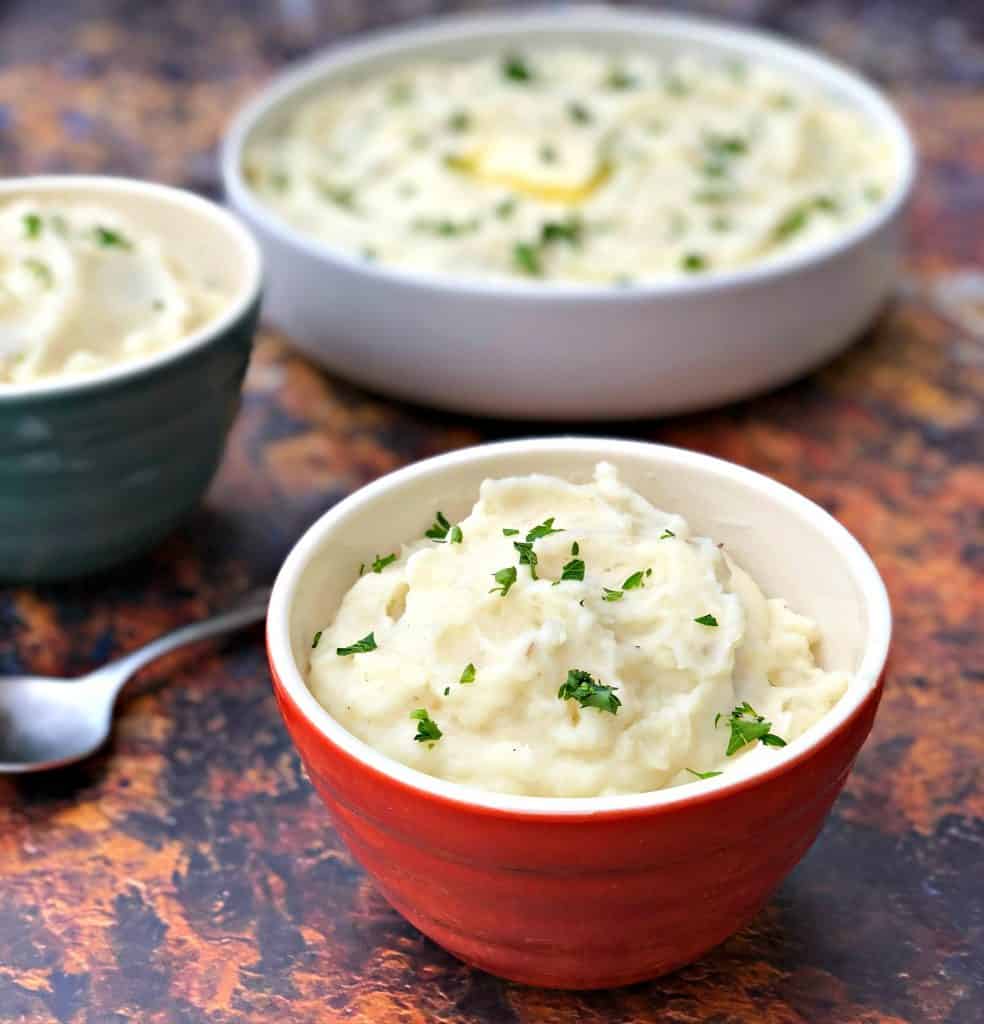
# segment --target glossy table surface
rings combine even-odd
[[[984,1019],[984,845],[982,653],[982,393],[984,386],[984,15],[976,2],[744,2],[689,5],[758,21],[818,45],[888,84],[915,131],[925,162],[911,217],[911,241],[897,299],[872,331],[836,361],[804,381],[745,404],[668,421],[550,427],[656,440],[710,452],[770,474],[831,509],[867,546],[887,579],[896,614],[894,657],[878,722],[820,840],[754,923],[701,961],[667,978],[622,990],[578,995],[521,988],[470,970],[420,936],[385,905],[341,846],[299,767],[274,707],[259,630],[221,648],[172,657],[137,683],[122,708],[112,747],[79,770],[0,783],[0,1022],[400,1022],[658,1022],[720,1024],[970,1024]],[[333,379],[290,352],[285,340],[265,331],[258,345],[225,462],[201,511],[152,554],[109,575],[72,585],[0,590],[0,672],[78,674],[271,578],[295,537],[315,516],[359,485],[410,460],[482,440],[544,432],[534,424],[475,421],[390,402]],[[216,194],[215,145],[230,111],[287,60],[361,27],[460,5],[427,1],[126,4],[102,0],[60,5],[20,1],[0,10],[0,172],[103,171],[145,176]]]

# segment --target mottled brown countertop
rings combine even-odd
[[[0,1022],[379,1022],[773,1024],[975,1024],[984,1018],[984,801],[979,784],[984,740],[981,657],[983,279],[984,245],[984,12],[977,2],[741,2],[690,5],[741,16],[802,37],[867,70],[891,86],[917,134],[925,158],[899,299],[870,334],[820,373],[771,395],[717,412],[595,429],[703,450],[771,474],[829,508],[868,546],[888,582],[897,616],[894,662],[876,727],[821,838],[755,922],[698,963],[648,985],[586,995],[539,991],[504,983],[465,967],[423,938],[386,906],[339,843],[300,768],[274,707],[258,631],[218,651],[166,662],[123,707],[112,748],[81,769],[17,782],[0,781]],[[413,459],[473,442],[538,431],[533,424],[501,424],[436,414],[366,394],[318,371],[266,331],[258,347],[225,463],[202,509],[153,554],[112,574],[73,586],[0,590],[0,671],[76,674],[228,601],[251,583],[269,579],[298,533],[319,513],[363,482]],[[0,7],[0,171],[105,170],[156,178],[216,194],[215,145],[229,112],[284,61],[364,25],[462,5],[409,0],[347,3],[27,3]]]

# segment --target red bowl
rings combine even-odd
[[[393,906],[426,935],[465,961],[501,976],[534,985],[598,989],[647,979],[689,963],[749,921],[812,844],[871,727],[881,693],[891,625],[887,596],[877,571],[857,542],[819,507],[769,479],[706,456],[658,446],[596,439],[564,439],[483,446],[429,460],[383,478],[339,504],[310,528],[287,559],[274,587],[268,622],[268,649],[278,704],[305,765],[341,836]],[[564,799],[498,794],[439,780],[392,761],[349,734],[319,706],[303,682],[311,634],[330,620],[358,564],[376,549],[418,536],[420,522],[438,506],[458,519],[470,508],[483,477],[547,471],[573,480],[587,479],[599,458],[615,462],[624,480],[662,507],[685,514],[696,531],[724,540],[732,554],[767,589],[818,621],[825,641],[820,657],[829,667],[850,668],[855,675],[846,695],[816,726],[769,758],[747,755],[717,778],[644,795]]]

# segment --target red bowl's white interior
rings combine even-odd
[[[869,557],[854,538],[818,505],[773,480],[732,464],[697,453],[644,443],[592,438],[561,438],[510,442],[467,449],[417,463],[366,486],[323,515],[296,544],[277,577],[269,609],[268,640],[272,662],[287,693],[299,709],[327,739],[374,768],[409,785],[469,804],[529,813],[593,813],[663,805],[724,790],[752,776],[779,771],[792,760],[804,757],[852,714],[876,686],[888,654],[892,617],[884,584]],[[612,461],[624,481],[662,509],[683,514],[694,531],[724,543],[732,557],[752,574],[768,596],[784,597],[792,608],[817,620],[823,640],[819,655],[824,668],[849,670],[854,676],[850,689],[829,714],[781,752],[753,749],[717,779],[647,794],[586,798],[525,797],[487,792],[428,776],[379,754],[345,730],[317,702],[304,683],[313,634],[332,620],[340,601],[356,577],[360,563],[371,560],[376,552],[419,538],[438,507],[454,522],[468,514],[484,478],[542,472],[579,482],[587,482],[598,460]]]

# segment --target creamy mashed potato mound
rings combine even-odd
[[[156,236],[109,208],[95,203],[24,198],[0,206],[0,384],[26,384],[53,377],[78,377],[150,355],[175,344],[214,318],[228,298],[206,282],[194,280]]]
[[[671,58],[633,51],[616,54],[577,48],[535,49],[463,59],[411,63],[367,78],[325,85],[247,145],[244,171],[259,197],[298,230],[366,258],[397,266],[471,277],[508,276],[612,285],[740,268],[821,244],[870,214],[893,186],[899,168],[890,142],[867,118],[810,84],[763,65],[717,61],[685,52]]]
[[[308,683],[316,698],[341,724],[372,747],[407,765],[438,777],[493,791],[532,795],[575,797],[644,792],[697,780],[694,773],[718,772],[744,758],[774,759],[783,753],[757,739],[728,754],[732,712],[745,701],[751,709],[736,720],[788,743],[818,721],[844,694],[850,676],[818,668],[812,650],[819,640],[816,624],[770,597],[710,539],[693,535],[681,516],[660,511],[618,479],[612,466],[602,463],[590,484],[574,484],[544,474],[486,481],[469,516],[397,551],[376,556],[344,597],[333,622],[314,637]],[[536,580],[522,553],[528,543],[536,557]],[[573,696],[559,696],[573,669]]]

